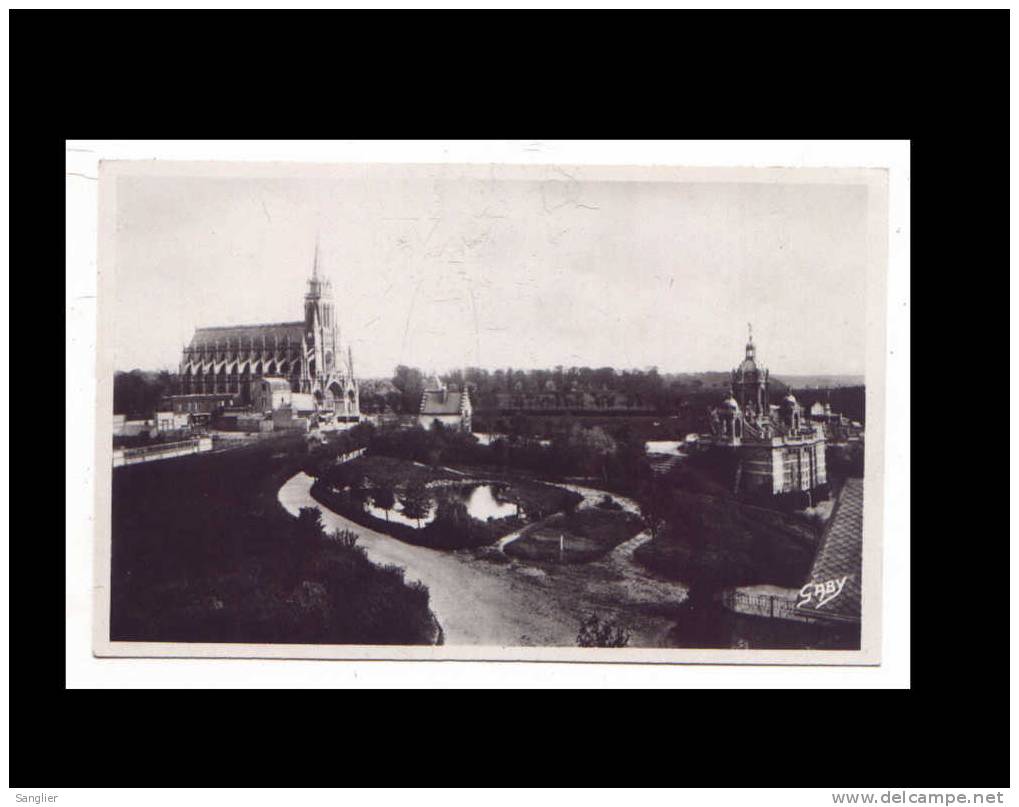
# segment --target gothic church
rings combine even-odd
[[[219,406],[251,407],[258,383],[265,379],[281,379],[287,382],[293,394],[308,401],[321,418],[353,423],[360,419],[358,386],[354,374],[352,354],[348,346],[346,361],[341,358],[339,333],[330,280],[320,278],[317,245],[313,270],[304,299],[304,319],[300,321],[248,325],[200,327],[184,348],[179,373],[181,395],[175,396],[175,408],[181,411],[212,412]]]

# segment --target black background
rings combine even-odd
[[[1001,786],[1008,782],[1009,533],[993,521],[1004,508],[995,464],[985,464],[965,435],[997,411],[989,442],[1003,455],[1006,357],[1000,335],[990,336],[993,265],[987,255],[993,222],[1006,216],[1004,145],[1008,104],[1008,18],[1004,12],[758,13],[459,13],[145,13],[10,12],[11,262],[12,432],[20,387],[35,404],[46,402],[43,430],[20,429],[14,467],[24,471],[10,531],[10,784],[59,786],[608,784],[690,786]],[[65,138],[213,138],[909,138],[912,142],[912,378],[917,507],[912,507],[912,688],[907,691],[584,691],[574,692],[81,691],[65,689],[62,512],[54,462],[62,445],[62,310]],[[556,764],[532,765],[506,749],[544,746],[555,740]],[[948,468],[945,456],[961,450],[976,474]],[[51,340],[52,372],[40,372],[41,338]],[[983,355],[997,361],[993,376],[976,369]]]

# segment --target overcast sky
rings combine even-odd
[[[114,358],[117,369],[177,368],[182,347],[198,326],[299,320],[318,235],[321,271],[332,279],[343,345],[352,344],[357,376],[389,376],[399,363],[440,371],[463,365],[522,368],[564,366],[658,367],[661,372],[727,370],[741,361],[748,322],[752,322],[759,359],[776,374],[863,374],[865,353],[866,187],[859,185],[820,185],[640,182],[576,182],[554,170],[542,181],[375,177],[367,179],[117,177]]]

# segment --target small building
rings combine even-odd
[[[859,421],[852,421],[844,414],[833,412],[829,401],[817,401],[809,408],[809,420],[822,426],[827,440],[831,443],[843,444],[849,441],[857,441],[862,438],[863,426]]]
[[[170,396],[170,400],[173,411],[177,414],[192,415],[204,415],[206,420],[210,416],[217,414],[226,408],[234,405],[234,396],[229,393],[195,393],[193,394],[182,394]]]
[[[132,420],[127,420],[124,415],[114,415],[113,426],[113,436],[130,438],[142,436],[151,437],[155,437],[158,432],[156,421],[154,419]]]
[[[159,433],[183,430],[189,426],[189,419],[188,415],[171,411],[157,411],[155,417],[157,430]]]
[[[293,394],[290,383],[286,378],[275,376],[265,376],[252,385],[252,409],[256,412],[266,413],[290,407]]]
[[[418,421],[421,426],[427,429],[437,422],[446,427],[470,432],[472,428],[471,422],[473,410],[468,389],[450,390],[435,376],[430,388],[423,392]]]

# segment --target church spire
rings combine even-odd
[[[323,285],[319,275],[320,250],[319,245],[319,236],[316,234],[312,274],[308,281],[308,290],[305,296],[305,300],[317,306],[317,302],[322,297]],[[306,320],[310,328],[311,322],[310,312],[306,304]]]
[[[755,347],[753,341],[752,328],[752,324],[748,322],[748,340],[746,346],[746,359],[754,359]]]

